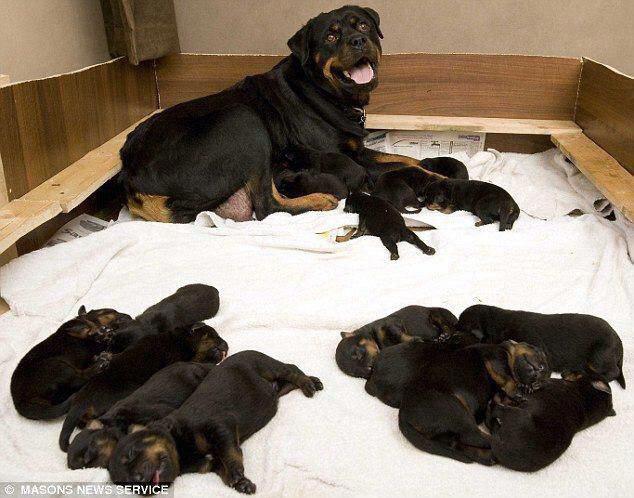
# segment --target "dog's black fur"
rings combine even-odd
[[[465,463],[477,462],[487,465],[494,463],[489,436],[478,427],[485,417],[487,407],[494,394],[501,391],[516,399],[522,396],[522,392],[538,389],[550,373],[543,353],[529,344],[507,341],[499,345],[489,345],[477,344],[431,357],[420,370],[419,375],[404,389],[399,412],[399,427],[404,436],[417,448],[431,453],[452,458]]]
[[[107,367],[109,359],[108,351],[113,336],[119,328],[133,320],[130,316],[111,309],[98,309],[87,312],[83,305],[79,310],[77,317],[61,325],[59,329],[49,337],[35,346],[20,360],[11,378],[11,393],[14,405],[19,414],[30,419],[52,419],[63,415],[69,408],[71,395],[77,391],[91,378]]]
[[[540,470],[553,462],[562,455],[569,446],[575,433],[599,422],[609,416],[614,416],[611,391],[607,383],[587,376],[582,376],[576,380],[570,381],[558,379],[547,379],[539,390],[529,395],[526,400],[518,403],[509,399],[495,397],[487,414],[487,425],[491,432],[491,447],[493,456],[497,462],[504,466],[517,471],[532,472]]]
[[[213,471],[218,473],[226,484],[240,492],[250,494],[255,492],[256,486],[244,474],[241,445],[245,440],[266,425],[277,412],[278,398],[293,389],[299,388],[308,398],[323,387],[318,378],[306,376],[296,365],[285,364],[256,351],[244,351],[231,356],[213,370],[181,407],[162,420],[149,425],[146,429],[133,433],[121,439],[109,464],[110,475],[114,483],[172,483],[181,473]],[[213,460],[209,462],[205,455],[210,455]]]
[[[438,157],[434,158],[421,159],[421,166],[427,170],[444,176],[450,178],[468,180],[469,176],[466,166],[459,160],[449,157]]]
[[[460,316],[458,327],[462,330],[481,336],[482,342],[497,343],[508,340],[527,342],[536,346],[543,350],[547,356],[550,368],[566,377],[572,373],[585,373],[599,377],[608,382],[616,379],[623,389],[626,385],[622,370],[623,360],[623,345],[616,331],[603,319],[590,315],[569,313],[565,314],[544,314],[515,310],[509,310],[487,305],[477,305],[467,308]]]
[[[188,327],[198,322],[209,319],[216,315],[219,309],[219,292],[215,287],[203,284],[190,284],[182,287],[172,294],[147,309],[115,334],[110,345],[116,351],[121,351],[136,341],[144,337],[178,329],[182,327]]]
[[[377,398],[389,406],[399,409],[404,391],[408,384],[421,375],[421,371],[429,361],[433,361],[439,355],[443,355],[447,352],[469,346],[478,343],[477,338],[471,334],[467,334],[458,332],[450,336],[446,341],[438,342],[412,341],[381,349],[373,364],[370,376],[366,382],[365,389],[367,393]]]
[[[332,174],[326,173],[315,173],[307,170],[296,172],[289,170],[283,170],[275,176],[275,182],[279,192],[283,195],[289,198],[295,198],[314,193],[326,193],[335,197],[340,200],[346,198],[349,192],[344,182]]]
[[[407,242],[418,248],[427,255],[434,255],[436,250],[425,244],[414,232],[407,228],[401,215],[397,209],[388,202],[377,197],[360,193],[353,193],[346,200],[344,211],[359,213],[359,226],[352,238],[367,235],[377,236],[390,253],[390,259],[395,260],[399,258],[397,242]]]
[[[162,369],[153,375],[140,387],[131,394],[115,403],[106,413],[97,419],[88,422],[87,427],[74,437],[68,448],[67,463],[69,468],[74,469],[93,467],[102,467],[107,468],[110,458],[119,439],[130,431],[167,416],[174,410],[180,407],[199,385],[214,365],[191,362],[177,362]]]
[[[413,305],[403,308],[387,316],[374,321],[352,332],[341,332],[342,338],[337,347],[335,357],[338,366],[346,374],[355,377],[368,378],[371,372],[379,351],[394,345],[415,340],[436,341],[444,341],[456,332],[457,319],[450,311],[443,308],[431,308]]]
[[[68,450],[69,439],[76,426],[83,427],[90,420],[97,418],[103,414],[118,401],[124,398],[140,387],[156,372],[177,361],[189,361],[218,363],[225,356],[228,349],[227,344],[212,327],[200,323],[195,325],[144,337],[121,353],[114,355],[107,369],[94,377],[74,395],[69,412],[64,422],[59,439],[60,448],[64,451]]]
[[[391,204],[398,210],[403,213],[410,212],[419,212],[424,205],[419,199],[424,197],[424,193],[427,186],[434,181],[438,181],[438,177],[429,174],[419,168],[413,167],[406,167],[383,173],[378,178],[372,191],[372,195],[383,199]],[[408,207],[414,208],[414,210],[407,210]]]
[[[520,208],[507,191],[497,185],[475,180],[467,180],[445,179],[430,183],[425,192],[424,204],[427,208],[447,213],[451,213],[458,210],[468,211],[479,217],[480,221],[476,223],[477,226],[489,224],[499,220],[499,230],[504,231],[512,228],[520,213]]]
[[[288,167],[294,171],[310,171],[314,173],[328,174],[337,177],[347,188],[348,192],[356,192],[362,190],[366,184],[367,174],[366,170],[360,165],[349,157],[338,153],[325,153],[303,148],[297,148],[287,152],[285,156],[288,161]]]

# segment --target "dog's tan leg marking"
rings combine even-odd
[[[335,197],[329,194],[321,193],[315,193],[295,198],[287,198],[281,195],[277,189],[274,182],[272,180],[272,195],[274,200],[283,210],[292,214],[297,214],[309,211],[324,211],[331,210],[337,207],[338,201]]]
[[[151,221],[170,223],[172,222],[171,212],[166,204],[168,199],[167,196],[154,195],[137,193],[127,199],[127,204],[130,211],[133,215],[138,216],[146,220]]]

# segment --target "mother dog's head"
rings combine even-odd
[[[380,38],[383,38],[379,25],[379,15],[373,9],[354,6],[345,6],[327,13],[322,13],[309,21],[287,43],[293,55],[300,61],[304,70],[317,85],[339,99],[357,105],[366,105],[369,100],[369,94],[378,85],[378,67],[381,55]]]

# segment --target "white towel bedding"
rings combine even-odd
[[[108,481],[104,469],[68,470],[56,441],[62,421],[34,422],[17,416],[9,395],[9,378],[19,359],[31,347],[51,333],[83,303],[89,308],[111,307],[134,315],[186,283],[203,282],[218,287],[222,303],[219,314],[209,321],[229,343],[231,352],[255,348],[322,378],[326,389],[309,400],[296,391],[281,399],[278,413],[271,423],[244,444],[246,475],[258,485],[258,496],[559,496],[631,496],[633,485],[634,388],[624,391],[613,383],[614,404],[617,416],[579,434],[561,460],[533,476],[502,469],[468,465],[416,451],[397,431],[397,412],[364,393],[362,380],[345,377],[332,359],[341,330],[350,330],[410,303],[446,307],[457,314],[469,305],[479,302],[543,312],[585,312],[606,318],[621,335],[625,348],[624,377],[634,384],[634,270],[627,253],[634,231],[622,218],[612,223],[592,213],[577,218],[562,216],[576,207],[590,213],[599,194],[555,151],[533,155],[479,153],[467,162],[472,176],[501,184],[513,194],[524,211],[511,232],[498,233],[496,225],[474,228],[475,217],[463,212],[446,215],[425,211],[415,216],[439,228],[418,235],[438,251],[430,258],[409,244],[399,244],[401,259],[393,263],[377,238],[365,237],[338,245],[314,233],[354,223],[356,217],[342,213],[310,213],[296,217],[278,215],[264,223],[257,223],[209,228],[203,216],[198,225],[167,225],[144,222],[120,223],[94,235],[23,256],[0,270],[0,291],[13,310],[0,318],[0,481]],[[214,474],[182,476],[175,484],[176,497],[238,496]],[[283,235],[267,229],[278,221],[285,226]]]

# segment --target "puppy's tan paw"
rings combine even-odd
[[[326,211],[335,209],[338,205],[339,200],[338,202],[337,198],[329,194],[317,193],[319,194],[311,194],[309,195],[311,202],[310,202],[312,210],[321,211]]]

